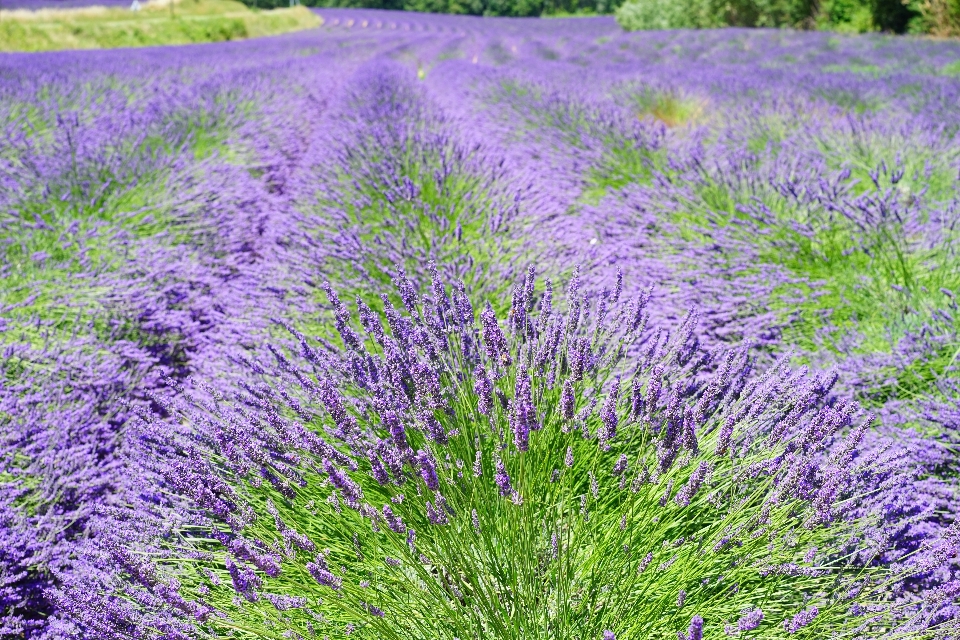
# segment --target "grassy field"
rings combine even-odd
[[[0,11],[0,51],[36,51],[128,47],[225,41],[272,35],[317,27],[323,20],[302,6],[264,11],[253,10],[234,0],[173,0],[172,4],[162,1],[143,3],[140,12],[122,8],[92,7],[79,9],[30,11],[24,10]]]

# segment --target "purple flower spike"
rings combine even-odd
[[[618,420],[616,410],[619,392],[620,382],[619,376],[611,384],[608,395],[600,412],[600,418],[603,426],[599,434],[601,443],[605,443],[613,440],[616,436]]]
[[[401,451],[405,451],[409,448],[407,443],[404,426],[396,413],[392,411],[388,411],[383,414],[383,420],[391,435],[394,445]]]
[[[262,586],[262,581],[253,570],[248,567],[241,566],[232,561],[228,556],[225,561],[225,565],[231,577],[234,589],[247,600],[251,602],[255,602],[259,599],[256,590]]]
[[[626,470],[628,466],[628,458],[626,454],[621,454],[618,459],[613,468],[611,472],[614,477],[618,477],[623,474]]]
[[[702,617],[696,614],[691,620],[686,635],[680,634],[683,638],[683,640],[703,640],[703,631],[704,621]]]
[[[691,475],[687,483],[680,489],[675,497],[676,503],[681,506],[688,506],[692,498],[696,494],[707,475],[709,471],[709,466],[707,462],[703,461],[698,466]]]
[[[360,321],[365,330],[376,340],[378,344],[383,345],[385,340],[385,335],[380,320],[372,309],[364,302],[362,298],[358,295],[356,299]]]
[[[634,377],[631,385],[630,408],[630,415],[636,418],[641,416],[644,410],[645,402],[643,394],[642,381],[641,377],[638,375]]]
[[[372,450],[368,454],[368,459],[371,465],[371,475],[378,484],[382,485],[386,485],[390,483],[389,476],[380,459]]]
[[[337,330],[347,347],[354,350],[359,350],[361,345],[360,337],[356,333],[349,325],[350,318],[349,313],[333,289],[329,282],[325,282],[323,287],[334,310],[335,318],[335,325]]]
[[[495,483],[499,490],[500,495],[504,497],[512,495],[513,491],[510,477],[501,458],[497,458],[495,464]]]
[[[413,284],[407,277],[404,269],[397,264],[396,271],[396,275],[393,281],[399,295],[403,304],[410,314],[416,317],[417,313],[417,293]]]
[[[662,380],[664,372],[663,365],[657,364],[651,373],[647,388],[646,399],[646,409],[649,415],[655,409],[660,397],[662,386]]]
[[[328,459],[324,461],[324,469],[328,474],[329,479],[332,484],[341,491],[342,496],[347,505],[358,510],[363,499],[363,493],[361,487],[351,479],[348,475],[338,468]]]
[[[448,524],[449,521],[446,513],[438,497],[436,506],[428,500],[426,503],[426,511],[428,520],[431,524],[438,525],[443,525]],[[442,497],[438,492],[435,496]]]
[[[759,627],[764,617],[762,610],[758,609],[754,609],[743,614],[737,623],[737,631],[751,631]]]
[[[813,606],[796,614],[789,620],[784,620],[783,624],[786,631],[791,634],[796,633],[801,629],[809,625],[818,614],[820,610],[815,606]]]
[[[487,357],[493,362],[505,367],[511,365],[512,361],[506,339],[499,325],[492,307],[488,301],[486,306],[480,315],[481,323],[481,334],[486,351]]]
[[[725,455],[728,449],[736,420],[735,416],[732,415],[727,417],[719,433],[715,451],[715,455],[719,457]]]
[[[327,567],[325,558],[321,555],[318,555],[313,562],[307,564],[306,569],[315,580],[320,584],[331,588],[338,591],[342,585],[342,579],[331,572]]]
[[[436,470],[436,466],[432,456],[428,451],[420,450],[417,455],[416,459],[419,465],[420,474],[426,485],[432,491],[436,491],[440,489],[439,481]]]
[[[561,396],[561,414],[565,419],[569,420],[573,419],[575,412],[575,397],[573,385],[570,380],[564,380]]]
[[[478,398],[478,410],[481,415],[490,415],[493,407],[493,385],[485,370],[482,366],[478,366],[475,372],[474,388]]]
[[[465,327],[473,326],[474,320],[474,310],[472,305],[466,292],[466,288],[462,280],[457,280],[454,286],[453,302],[454,308],[462,325]]]
[[[384,505],[382,511],[384,519],[387,523],[388,527],[394,532],[400,534],[406,533],[406,528],[400,516],[394,514],[392,508],[388,505]]]
[[[510,425],[513,433],[515,446],[521,451],[527,451],[529,447],[529,435],[531,430],[539,430],[541,426],[538,420],[532,396],[531,381],[528,376],[520,376],[517,380],[515,396],[510,405]]]

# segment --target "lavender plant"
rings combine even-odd
[[[250,387],[233,401],[200,392],[163,405],[169,414],[218,435],[182,450],[166,479],[205,516],[194,525],[172,530],[162,554],[151,568],[118,546],[111,555],[140,590],[173,605],[214,638],[236,633],[276,638],[330,633],[390,638],[477,637],[702,637],[703,632],[770,637],[858,637],[892,630],[910,613],[885,600],[884,589],[898,574],[857,561],[854,549],[865,522],[843,517],[858,497],[850,493],[856,453],[868,419],[855,404],[826,401],[834,380],[788,369],[783,361],[757,376],[742,349],[710,354],[697,347],[694,311],[672,332],[647,328],[649,295],[627,302],[618,289],[587,297],[576,276],[569,284],[566,314],[555,310],[551,283],[537,295],[533,268],[514,289],[510,314],[499,320],[489,304],[477,313],[462,285],[447,289],[437,272],[424,295],[400,271],[395,280],[403,308],[384,305],[385,322],[360,302],[358,326],[330,288],[342,347],[325,350],[296,333],[300,354],[277,352],[265,384]]]
[[[386,60],[363,66],[354,77],[352,87],[337,110],[335,136],[306,157],[303,191],[299,205],[301,224],[314,243],[324,244],[323,260],[341,284],[355,295],[390,281],[393,266],[400,263],[409,274],[426,277],[425,265],[429,260],[439,261],[456,270],[476,291],[487,289],[486,297],[496,303],[505,287],[503,281],[483,276],[492,272],[510,273],[525,244],[524,223],[520,219],[521,191],[512,189],[499,162],[479,143],[469,144],[447,116],[432,103],[404,69]]]

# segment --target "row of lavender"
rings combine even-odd
[[[205,48],[7,57],[3,74],[3,338],[2,629],[9,637],[521,637],[711,637],[724,634],[952,637],[956,634],[956,326],[957,106],[956,47],[948,43],[756,31],[624,35],[609,20],[503,21],[343,10],[326,12],[321,32]],[[840,377],[786,370],[783,355]]]

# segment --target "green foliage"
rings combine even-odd
[[[638,0],[624,3],[616,12],[616,19],[626,30],[657,29],[702,28],[718,26],[710,22],[711,14],[704,0]]]
[[[711,28],[724,25],[753,27],[808,26],[814,15],[816,8],[812,0],[634,0],[623,5],[617,12],[617,20],[627,29]]]
[[[917,17],[919,12],[910,6],[915,3],[900,0],[873,0],[870,4],[873,23],[878,30],[904,34],[913,19]]]
[[[815,0],[728,0],[717,7],[724,23],[735,26],[758,27],[777,27],[781,26],[802,27],[808,26],[817,8]]]
[[[669,127],[673,127],[691,123],[703,114],[704,106],[703,100],[683,94],[675,89],[660,90],[649,87],[643,87],[630,95],[630,101],[635,108],[638,118],[651,117],[662,122]]]
[[[911,32],[930,33],[940,37],[960,36],[960,0],[910,0],[908,7],[911,12],[911,16],[909,20],[909,28]]]
[[[756,0],[629,0],[617,12],[617,20],[627,30],[648,29],[709,28],[721,26],[817,28],[856,32],[887,31],[898,33],[914,30],[934,33],[938,30],[946,32],[953,28],[960,30],[960,2],[956,0],[915,0],[908,2],[900,0]]]
[[[147,3],[139,13],[124,9],[107,9],[100,7],[62,11],[14,12],[0,20],[0,51],[35,51],[69,49],[110,48],[227,41],[282,33],[319,26],[322,21],[307,9],[299,7],[267,12],[252,11],[240,3],[229,0],[183,0],[175,2],[171,12],[169,3]]]
[[[341,7],[415,11],[422,12],[498,16],[581,15],[585,14],[608,13],[616,9],[623,0],[301,0],[302,5],[314,7]],[[240,0],[249,6],[270,7],[282,7],[289,5],[289,0]]]
[[[874,30],[873,13],[868,3],[863,0],[827,0],[822,3],[820,12],[817,16],[817,23],[819,28],[834,29],[838,31],[862,33]]]

